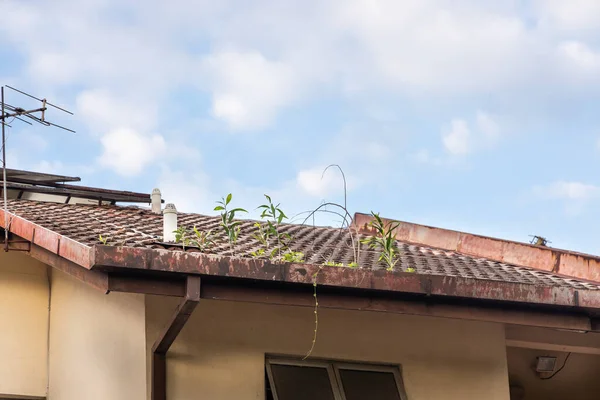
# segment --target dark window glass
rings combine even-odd
[[[265,371],[265,394],[266,400],[274,400],[273,394],[272,391],[266,370]]]
[[[381,372],[340,369],[339,372],[344,392],[347,400],[401,400],[395,378],[393,373],[389,372]]]
[[[334,400],[334,397],[327,369],[316,367],[306,367],[283,365],[271,364],[271,370],[275,387],[279,400]]]

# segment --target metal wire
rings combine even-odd
[[[45,100],[36,97],[32,95],[17,89],[8,85],[4,85],[8,88],[24,95],[39,101],[42,102]],[[73,113],[67,110],[46,101],[46,104],[71,115],[75,115]]]

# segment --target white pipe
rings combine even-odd
[[[167,203],[165,207],[163,214],[163,241],[166,243],[171,242],[175,242],[175,234],[174,232],[177,228],[177,211],[175,205],[171,203]]]
[[[155,187],[152,192],[151,198],[152,212],[158,214],[162,213],[161,212],[161,193],[159,189]]]

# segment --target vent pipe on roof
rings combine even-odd
[[[174,232],[177,228],[177,211],[175,205],[171,203],[167,203],[165,207],[163,214],[163,242],[167,243],[170,242],[175,242],[175,234]]]
[[[152,192],[151,198],[152,212],[158,214],[162,213],[161,212],[161,204],[162,200],[161,197],[161,193],[159,189],[155,188]]]

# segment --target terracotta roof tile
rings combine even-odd
[[[28,220],[88,246],[100,244],[99,234],[108,239],[109,243],[135,247],[164,248],[162,241],[162,216],[137,207],[73,205],[17,200],[10,200],[9,211]],[[401,242],[397,242],[401,257],[395,269],[405,271],[410,267],[420,274],[463,277],[485,280],[531,284],[541,286],[556,286],[580,289],[599,290],[600,286],[580,280],[567,278],[543,271],[503,263],[482,258],[476,258],[450,251]],[[322,264],[327,261],[348,264],[354,261],[354,248],[351,241],[361,239],[347,230],[291,224],[283,226],[282,231],[290,234],[293,238],[291,249],[305,253],[305,263]],[[217,235],[216,245],[206,252],[221,255],[232,255],[229,246],[219,229],[220,217],[179,213],[178,224],[190,228],[194,226],[201,230],[213,230]],[[241,234],[235,250],[235,256],[251,257],[250,253],[261,248],[260,243],[252,237],[255,221],[243,220],[241,227]],[[360,268],[380,269],[386,266],[377,262],[378,254],[361,245],[359,262]],[[165,247],[178,251],[182,250],[178,245],[169,245]],[[187,251],[199,251],[190,247]]]

